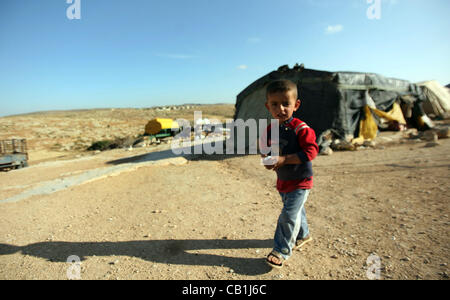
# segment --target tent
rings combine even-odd
[[[292,68],[283,66],[255,81],[238,94],[235,106],[234,120],[265,119],[270,120],[271,117],[264,105],[265,101],[265,91],[269,82],[280,79],[288,79],[297,84],[301,101],[301,108],[293,115],[304,121],[316,131],[318,145],[323,149],[331,134],[334,141],[338,139],[350,142],[359,142],[373,139],[381,119],[386,117],[391,121],[407,124],[420,128],[432,127],[421,107],[424,96],[421,89],[416,85],[404,80],[389,78],[371,73],[343,72],[331,72],[307,69],[297,64]],[[252,145],[255,141],[246,140],[247,145]]]
[[[417,83],[422,89],[426,97],[426,99],[423,104],[423,108],[426,114],[432,114],[437,117],[444,118],[448,116],[450,112],[450,94],[446,88],[436,81],[426,81],[426,82]]]

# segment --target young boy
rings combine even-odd
[[[312,161],[318,153],[318,147],[316,143],[316,136],[314,130],[305,123],[298,119],[293,117],[293,113],[301,106],[296,85],[292,82],[287,80],[278,80],[269,84],[266,93],[266,107],[274,119],[279,120],[279,141],[271,141],[270,134],[270,125],[267,129],[266,134],[261,139],[261,145],[271,146],[273,142],[279,144],[279,156],[273,158],[271,165],[265,165],[266,169],[273,170],[277,172],[277,187],[283,202],[283,208],[279,217],[275,234],[273,251],[267,257],[266,261],[271,267],[281,268],[283,264],[292,254],[293,249],[298,249],[306,243],[311,241],[304,206],[310,190],[313,185]]]

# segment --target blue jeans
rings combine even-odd
[[[292,250],[295,245],[296,240],[301,239],[307,236],[309,232],[304,205],[307,199],[310,190],[303,190],[299,189],[289,193],[280,193],[283,203],[283,208],[278,220],[277,226],[274,239],[274,250],[280,253],[284,259],[288,259],[292,254]]]

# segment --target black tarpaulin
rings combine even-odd
[[[246,120],[250,118],[260,119],[271,117],[259,106],[264,106],[265,100],[265,88],[270,81],[281,79],[287,79],[297,84],[302,107],[293,115],[304,121],[315,130],[320,145],[322,133],[332,132],[335,138],[350,140],[358,134],[359,123],[364,114],[364,108],[370,101],[379,110],[386,111],[391,110],[395,101],[405,108],[410,107],[408,122],[416,126],[415,118],[423,113],[420,105],[424,98],[422,91],[418,86],[405,80],[390,78],[371,73],[347,72],[330,72],[296,68],[290,69],[285,67],[270,73],[254,82],[237,96],[235,118]]]

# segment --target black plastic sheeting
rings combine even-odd
[[[372,99],[378,110],[389,111],[395,102],[412,106],[412,114],[410,118],[405,117],[410,125],[416,127],[416,118],[424,114],[421,105],[425,98],[420,88],[416,85],[404,80],[389,78],[380,75],[369,73],[343,72],[329,72],[306,69],[290,69],[285,67],[284,69],[272,72],[253,83],[237,96],[235,118],[238,114],[241,103],[257,89],[265,88],[270,81],[281,79],[288,79],[297,84],[301,101],[301,106],[294,116],[304,121],[315,130],[319,145],[323,134],[330,129],[335,138],[344,139],[349,136],[358,136],[359,122],[363,116],[363,108]],[[261,99],[263,104],[266,99]]]

